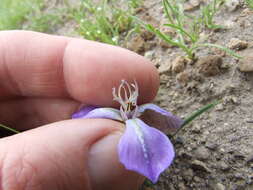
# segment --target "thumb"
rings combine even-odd
[[[137,189],[142,182],[144,178],[133,172],[125,170],[123,165],[119,164],[117,153],[117,145],[122,132],[123,125],[117,122],[103,119],[78,119],[59,122],[48,125],[6,138],[0,139],[0,189],[5,190],[9,189],[16,190],[23,190],[27,189],[32,190],[79,190],[122,189]]]

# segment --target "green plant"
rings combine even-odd
[[[44,2],[41,0],[35,0],[31,2],[28,0],[1,0],[0,7],[0,30],[23,29],[22,28],[22,24],[26,21],[26,16],[30,14],[34,9],[34,7],[39,6]]]
[[[55,27],[58,25],[63,24],[64,20],[63,18],[66,11],[62,9],[56,8],[51,8],[49,11],[43,0],[37,0],[33,1],[25,0],[2,0],[0,7],[0,30],[6,30],[19,29],[32,30],[42,32],[53,32]]]
[[[248,7],[252,9],[253,11],[253,0],[245,0]]]
[[[77,21],[78,25],[78,32],[85,38],[91,40],[98,41],[115,45],[119,45],[121,33],[125,33],[125,37],[130,32],[138,28],[136,24],[134,23],[132,18],[130,15],[133,11],[134,7],[136,6],[138,1],[130,1],[129,7],[128,5],[126,10],[118,8],[114,1],[104,0],[96,4],[91,0],[83,0],[80,7],[71,12],[73,12],[73,18]]]
[[[224,28],[224,27],[220,25],[216,25],[214,22],[214,17],[217,12],[222,4],[224,3],[224,0],[213,0],[213,1],[206,5],[201,7],[201,14],[202,20],[205,26],[210,29],[215,29]]]
[[[44,4],[43,3],[35,5],[34,6],[31,2],[27,5],[33,8],[33,11],[24,18],[26,18],[26,22],[27,23],[23,24],[23,29],[33,30],[35,31],[44,32],[48,32],[52,33],[57,25],[62,25],[64,22],[64,17],[67,11],[67,9],[65,8],[55,8],[48,10],[46,8]]]
[[[197,49],[201,47],[213,47],[218,48],[237,58],[242,58],[231,50],[223,46],[209,43],[204,43],[205,39],[201,39],[200,36],[203,26],[202,20],[200,16],[189,15],[185,13],[182,3],[176,0],[163,0],[164,11],[169,23],[163,25],[170,28],[176,32],[176,37],[166,34],[157,28],[156,28],[150,24],[146,24],[139,20],[146,29],[156,34],[160,38],[166,42],[172,45],[180,48],[186,53],[187,57],[193,60],[196,58],[195,55]]]

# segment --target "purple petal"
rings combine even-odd
[[[72,115],[72,119],[81,118],[82,118],[86,115],[91,111],[97,108],[98,107],[92,106],[85,106],[83,107]]]
[[[126,130],[120,140],[118,147],[118,153],[120,162],[126,167],[126,169],[135,171],[145,176],[150,179],[154,183],[156,183],[161,172],[163,172],[172,162],[175,155],[173,146],[167,136],[158,130],[145,124],[144,122],[139,119],[131,119],[126,121]]]
[[[176,132],[181,126],[183,122],[183,120],[178,117],[154,104],[146,104],[139,106],[138,111],[138,112],[142,113],[140,117],[143,121],[149,125],[154,127],[160,130],[166,134],[172,134]]]
[[[112,108],[97,108],[93,109],[90,109],[92,110],[88,112],[87,110],[81,110],[82,113],[85,113],[83,114],[80,113],[81,117],[74,117],[77,118],[99,118],[110,119],[115,120],[122,121],[121,114],[120,116],[120,111],[116,109]],[[78,112],[76,113],[71,117],[74,118],[73,116],[76,115],[74,116],[78,115]]]

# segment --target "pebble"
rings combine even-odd
[[[202,1],[199,0],[191,0],[187,1],[184,5],[184,10],[187,11],[192,11],[196,9],[200,6],[200,2]]]
[[[195,170],[199,170],[204,172],[211,173],[211,171],[206,165],[204,162],[197,160],[193,160],[191,164],[192,169]]]
[[[144,53],[145,49],[145,42],[143,38],[139,35],[138,35],[134,37],[127,43],[127,48],[137,53],[142,54]]]
[[[217,105],[216,104],[215,109],[217,111],[223,111],[225,109],[223,104],[221,103]]]
[[[193,180],[198,183],[201,182],[201,178],[197,176],[194,176]]]
[[[194,125],[192,128],[192,132],[197,133],[197,134],[201,132],[201,126],[199,125]]]
[[[245,49],[248,47],[248,42],[240,40],[241,39],[235,38],[231,38],[231,39],[228,44],[228,48],[236,50],[240,50]]]
[[[228,171],[230,168],[228,164],[227,164],[223,161],[218,161],[220,162],[216,162],[218,163],[216,164],[218,169],[222,170],[223,171]]]
[[[253,162],[253,153],[251,154],[246,157],[246,162],[249,163]]]
[[[171,62],[167,61],[167,62],[161,64],[159,68],[158,67],[158,71],[160,74],[164,74],[167,73],[171,71]]]
[[[152,40],[155,36],[155,34],[151,32],[146,30],[142,30],[141,32],[141,36],[145,41]]]
[[[232,12],[236,10],[239,6],[240,4],[240,0],[228,0],[230,1],[226,1],[225,5],[230,12]]]
[[[207,142],[205,146],[209,149],[212,150],[216,150],[217,149],[219,145],[215,143],[208,142],[208,144]]]
[[[253,57],[252,53],[250,54],[245,55],[240,61],[239,64],[239,70],[242,72],[253,72]]]
[[[155,52],[153,51],[146,51],[144,55],[144,57],[145,57],[150,60],[153,60],[154,58]]]
[[[176,57],[172,62],[172,71],[176,73],[180,73],[181,72],[185,69],[187,62],[187,61],[184,57],[180,56]]]
[[[178,187],[180,190],[186,190],[186,187],[183,182],[179,182]]]
[[[194,152],[194,153],[197,159],[202,160],[207,160],[209,158],[210,154],[210,153],[207,148],[206,148],[202,146],[198,147]]]
[[[189,77],[190,79],[189,73],[186,71],[184,71],[176,75],[176,78],[179,83],[183,85],[186,85],[189,81]]]
[[[183,178],[187,181],[191,181],[193,177],[194,174],[192,169],[186,169],[188,170],[184,170],[182,174],[183,174]]]
[[[208,55],[210,56],[206,56],[199,59],[196,64],[199,73],[204,75],[205,76],[212,76],[216,75],[220,73],[220,68],[222,64],[222,60],[221,56],[213,55]]]
[[[214,186],[217,187],[214,189],[219,190],[225,190],[226,189],[224,185],[220,183],[218,183]]]

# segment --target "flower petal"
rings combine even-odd
[[[140,118],[146,123],[149,125],[154,127],[160,130],[166,134],[173,134],[180,128],[183,123],[183,120],[178,117],[154,104],[144,104],[138,107],[138,112],[142,114],[141,115]]]
[[[102,118],[115,120],[122,121],[121,114],[120,116],[120,111],[116,109],[112,108],[94,108],[93,106],[93,110],[90,106],[90,108],[84,108],[77,112],[72,115],[72,118]]]
[[[79,110],[73,114],[72,115],[72,119],[81,118],[82,118],[86,115],[91,111],[97,108],[98,107],[92,106],[85,106],[83,107]]]
[[[167,136],[158,130],[145,124],[144,122],[139,119],[131,119],[126,121],[126,130],[119,142],[118,147],[118,153],[120,162],[124,165],[127,169],[135,171],[145,176],[150,179],[153,183],[157,182],[160,173],[164,171],[172,162],[175,155],[173,146]]]

